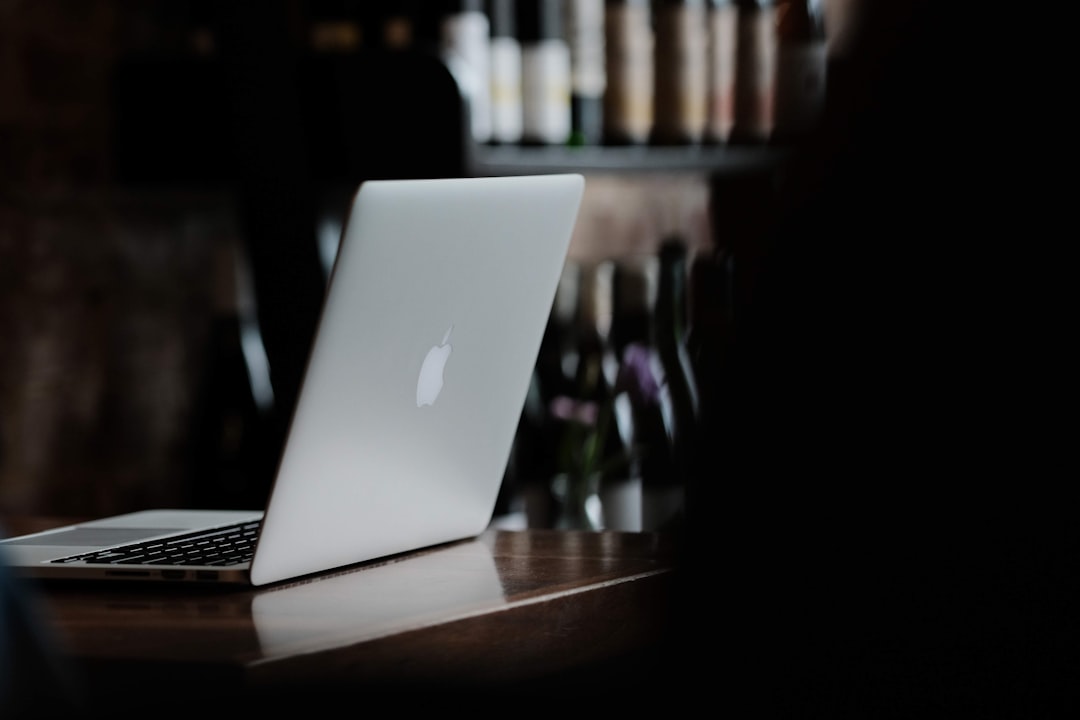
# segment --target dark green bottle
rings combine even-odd
[[[612,312],[612,280],[614,268],[612,261],[604,261],[583,267],[576,325],[577,362],[573,397],[562,399],[561,406],[553,407],[553,414],[564,421],[562,442],[559,455],[560,465],[555,494],[561,499],[561,514],[556,526],[570,529],[577,528],[600,529],[603,525],[599,496],[600,486],[606,476],[619,471],[622,463],[622,449],[614,416],[612,383],[615,376],[615,362],[610,343]]]
[[[677,529],[681,523],[685,492],[695,465],[698,406],[697,384],[687,346],[688,247],[682,236],[669,236],[663,240],[659,248],[660,268],[654,322],[654,342],[663,370],[661,394],[670,445],[670,462],[666,477],[643,479],[643,530]]]

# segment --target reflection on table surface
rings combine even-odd
[[[513,664],[506,657],[528,651],[530,663],[542,654],[545,662],[569,662],[578,656],[562,657],[561,644],[592,643],[598,653],[654,637],[661,630],[658,618],[674,565],[674,541],[664,534],[490,529],[476,539],[452,543],[289,583],[254,589],[234,589],[105,583],[86,586],[58,583],[43,585],[44,607],[69,655],[85,664],[115,663],[151,667],[156,663],[235,668],[246,674],[310,672],[316,655],[335,666],[380,668],[391,658],[410,667],[431,654],[447,657],[446,647],[456,648],[455,662],[466,668],[463,653],[501,673]]]
[[[271,658],[280,655],[355,643],[442,622],[451,622],[479,612],[490,611],[507,604],[489,545],[479,541],[456,544],[405,559],[305,583],[295,584],[259,593],[252,600],[251,612],[263,657]],[[333,627],[328,627],[323,618],[335,616]]]

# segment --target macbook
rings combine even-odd
[[[533,176],[369,181],[362,183],[351,202],[300,393],[266,507],[248,510],[149,509],[2,540],[0,548],[14,569],[35,577],[265,585],[477,536],[489,525],[584,191],[584,178],[576,173]]]

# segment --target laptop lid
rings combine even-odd
[[[352,199],[301,389],[267,508],[249,512],[162,510],[143,511],[1,542],[18,568],[38,576],[243,581],[262,585],[478,535],[490,522],[584,190],[584,178],[574,173],[536,176],[366,181]],[[52,558],[146,537],[164,536],[261,516],[263,521],[251,566],[201,572],[197,569],[142,571],[137,567],[48,562]]]
[[[490,521],[585,187],[581,175],[568,175],[422,180],[368,181],[361,186],[352,202],[299,398],[251,568],[252,583],[262,584],[479,534]]]

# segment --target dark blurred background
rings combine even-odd
[[[712,620],[717,574],[740,596],[735,623],[708,624],[715,647],[733,648],[755,706],[776,682],[792,679],[812,698],[868,694],[898,715],[893,684],[926,685],[917,709],[946,697],[954,707],[1013,688],[1024,700],[1006,716],[1042,716],[1054,682],[1075,672],[1076,526],[1068,494],[1071,367],[1067,371],[1069,262],[1061,262],[1063,188],[1040,163],[1059,135],[1033,131],[1044,120],[1055,131],[1062,115],[1039,112],[1062,92],[1041,87],[1019,53],[966,12],[938,13],[945,4],[838,1],[826,4],[830,52],[844,54],[848,6],[869,8],[854,62],[841,64],[851,91],[832,117],[830,143],[784,200],[810,199],[780,227],[769,285],[734,397],[739,412],[713,422],[735,455],[729,476],[700,495],[700,611]],[[97,514],[157,505],[259,506],[264,498],[348,194],[363,178],[459,175],[475,171],[460,98],[450,74],[425,52],[400,53],[379,33],[361,36],[342,16],[357,18],[385,3],[202,3],[161,0],[0,0],[0,513]],[[592,173],[570,255],[583,263],[651,254],[674,232],[702,257],[738,236],[746,250],[773,216],[774,174],[717,176],[707,162],[676,173],[646,164],[642,173]],[[432,27],[414,24],[414,51],[432,41]],[[782,713],[801,715],[800,696]],[[712,552],[733,550],[734,564]]]
[[[451,75],[434,58],[434,29],[422,19],[413,23],[407,53],[370,33],[362,39],[356,28],[399,10],[400,3],[301,2],[219,3],[190,0],[0,0],[0,511],[84,515],[162,505],[258,506],[262,501],[304,357],[347,198],[357,183],[368,177],[434,177],[466,174],[469,147],[460,97]],[[651,251],[666,227],[677,226],[697,244],[708,240],[708,189],[703,173],[593,176],[572,252],[579,260]],[[435,21],[438,2],[417,17]],[[273,381],[265,358],[275,357]]]
[[[437,54],[438,18],[458,3],[269,0],[260,4],[187,0],[0,0],[0,513],[101,514],[154,506],[258,507],[265,498],[350,194],[363,179],[480,174],[459,87]],[[589,183],[569,259],[582,265],[654,255],[662,240],[677,235],[692,256],[716,249],[718,211],[732,228],[766,206],[760,194],[773,181],[768,173],[722,173],[734,200],[721,208],[714,190],[723,161],[692,161],[681,169],[645,161],[640,168],[586,169]],[[828,3],[830,41],[841,43],[847,2]],[[498,510],[513,510],[513,499],[504,493]]]

